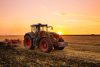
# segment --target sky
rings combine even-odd
[[[30,31],[30,26],[31,24],[42,23],[47,24],[54,27],[54,32],[62,32],[64,34],[100,34],[100,0],[0,0],[0,35],[17,35],[15,34],[21,35],[25,34],[25,33]]]

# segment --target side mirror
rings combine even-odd
[[[49,29],[50,27],[52,31],[53,29],[53,27],[52,26],[48,26]]]

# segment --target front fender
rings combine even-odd
[[[58,42],[58,46],[60,47],[64,47],[68,46],[68,42]]]

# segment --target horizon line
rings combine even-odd
[[[60,36],[76,36],[89,35],[93,35],[91,36],[96,35],[100,35],[100,34],[63,34]],[[11,34],[1,35],[0,33],[0,36],[23,36],[23,34]]]

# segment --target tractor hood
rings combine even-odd
[[[59,34],[52,32],[49,33],[53,36],[53,37],[57,39],[62,38]]]

